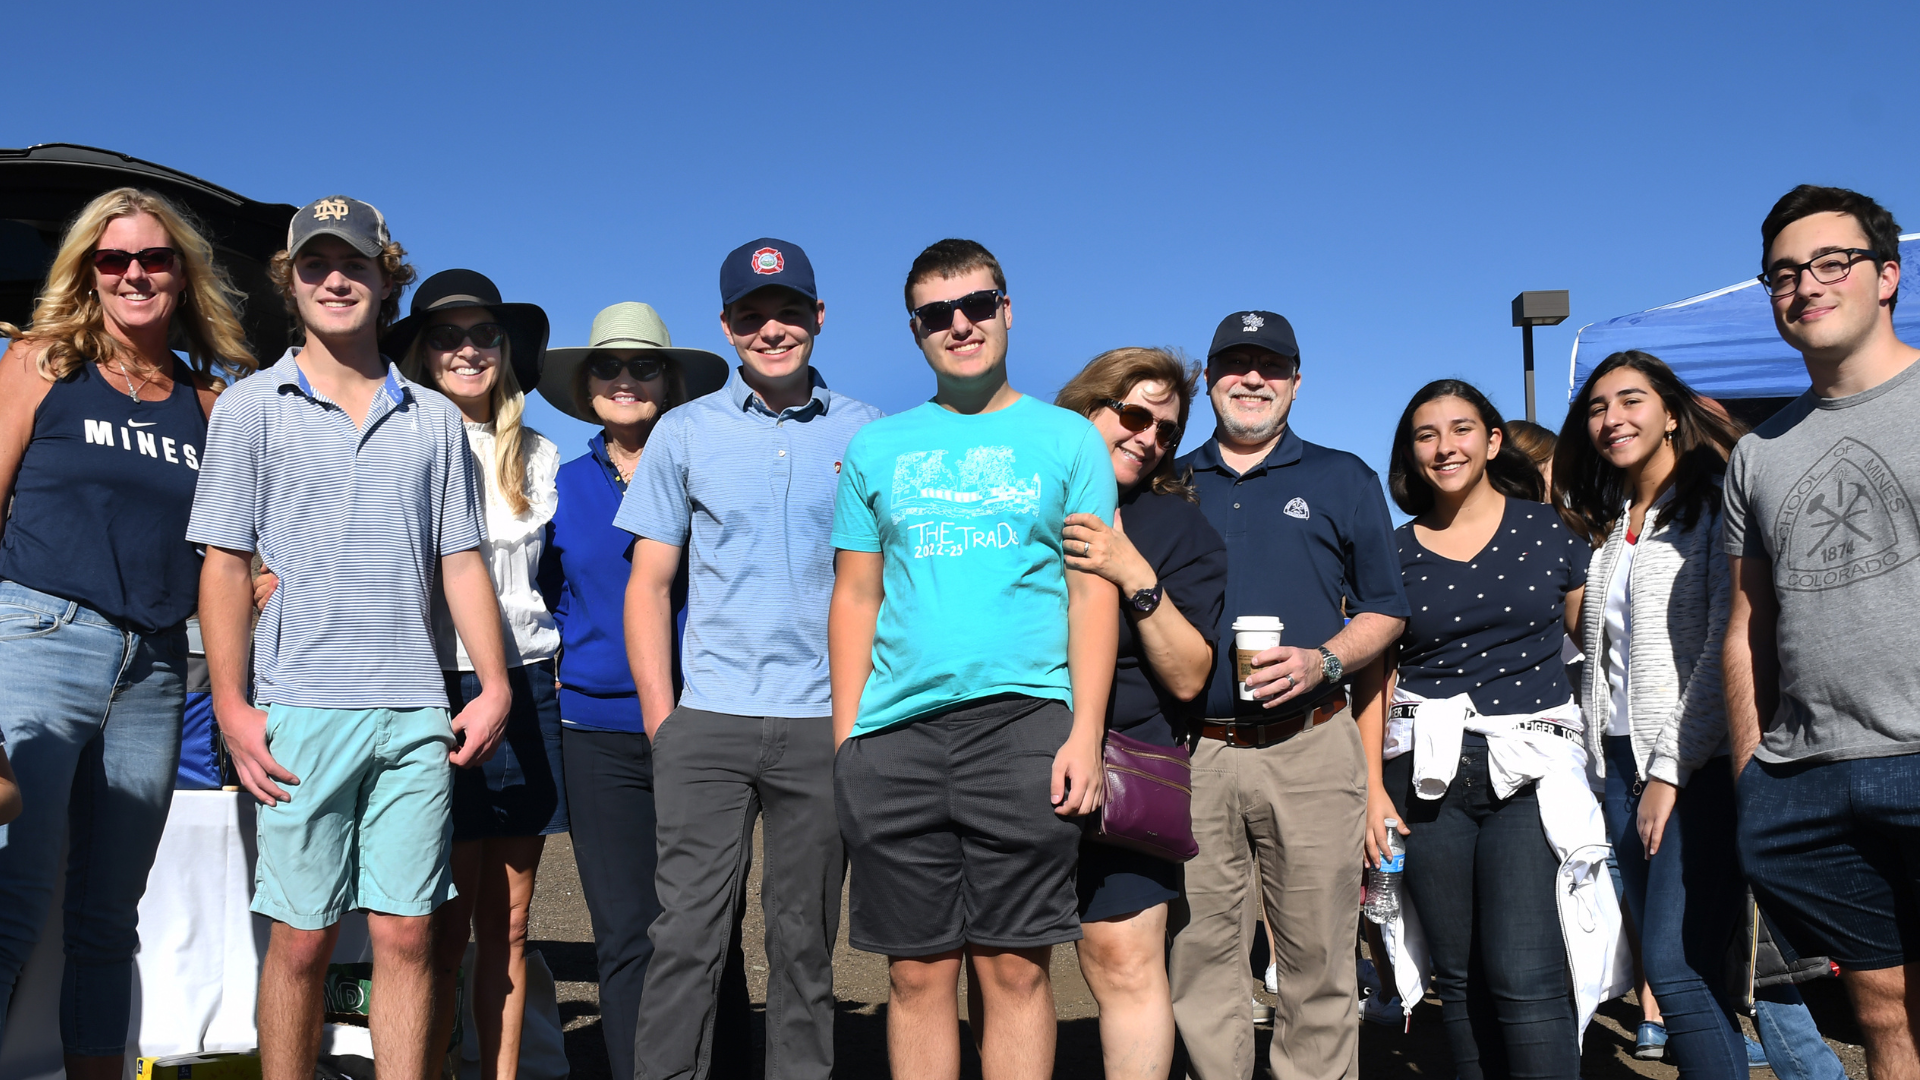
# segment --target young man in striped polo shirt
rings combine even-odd
[[[223,393],[210,421],[187,539],[206,548],[199,604],[214,706],[241,782],[259,801],[255,910],[274,921],[260,980],[257,1021],[263,1080],[311,1080],[319,1048],[322,984],[343,913],[365,909],[374,955],[372,1038],[382,1080],[425,1080],[432,1009],[430,915],[450,895],[451,769],[485,761],[501,738],[509,703],[497,601],[483,557],[480,491],[458,411],[438,393],[407,381],[377,350],[413,272],[373,206],[333,196],[299,210],[271,271],[305,335],[305,346]],[[432,633],[429,601],[436,571],[484,691],[451,720]],[[280,578],[251,637],[253,695],[248,695],[251,559],[256,551]]]
[[[859,428],[882,414],[869,405],[830,391],[809,362],[825,317],[808,258],[797,245],[765,237],[729,253],[721,268],[722,328],[742,361],[724,389],[666,413],[651,436],[614,524],[637,535],[626,612],[627,645],[654,758],[660,914],[650,933],[653,946],[636,1032],[636,1078],[695,1078],[727,1072],[713,1065],[716,991],[746,879],[754,814],[765,809],[763,899],[770,964],[766,1019],[767,1075],[796,1080],[830,1077],[833,1065],[832,945],[836,936],[844,861],[833,800],[833,746],[825,622],[833,584],[831,529],[835,488],[845,447]],[[674,645],[671,589],[684,555],[689,579],[682,661],[685,691],[675,702],[670,669]]]

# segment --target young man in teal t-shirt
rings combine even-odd
[[[1080,938],[1074,878],[1081,829],[1074,819],[1097,810],[1102,796],[1101,742],[1118,636],[1118,597],[1104,579],[1065,567],[1062,534],[1066,515],[1089,512],[1111,521],[1117,495],[1108,449],[1087,419],[1017,393],[1007,382],[1005,364],[1011,315],[1002,268],[985,248],[970,240],[944,240],[925,249],[910,269],[906,289],[911,328],[937,379],[933,401],[863,427],[847,448],[835,506],[836,577],[829,623],[837,811],[851,866],[851,943],[890,958],[889,1055],[895,1076],[952,1075],[958,1072],[957,985],[963,955],[970,957],[987,1016],[981,1053],[987,1076],[1048,1075],[1056,1026],[1048,970],[1051,946]]]

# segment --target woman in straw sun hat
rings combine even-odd
[[[524,1007],[526,918],[545,836],[568,829],[568,809],[560,773],[559,722],[553,667],[560,635],[536,582],[554,509],[558,448],[522,422],[525,394],[540,382],[549,319],[535,304],[503,302],[495,283],[477,271],[452,268],[422,282],[409,311],[382,339],[382,352],[399,359],[402,374],[445,395],[462,413],[467,442],[483,479],[486,558],[500,607],[512,700],[504,736],[491,759],[456,773],[452,800],[454,896],[436,919],[437,1046],[445,1046],[452,1026],[453,981],[473,927],[476,953],[469,981],[484,1078],[508,1080],[516,1075]],[[442,598],[435,596],[435,637],[451,706],[456,709],[480,693],[479,681]]]
[[[729,365],[713,352],[673,347],[666,326],[650,305],[626,301],[604,309],[593,320],[588,346],[549,350],[540,392],[558,410],[603,429],[588,442],[589,453],[562,466],[557,477],[559,507],[548,530],[549,570],[542,583],[555,612],[563,643],[559,676],[562,750],[573,820],[573,843],[595,936],[603,1031],[613,1076],[633,1074],[634,1030],[651,950],[647,932],[660,909],[654,887],[655,858],[652,760],[625,647],[623,607],[630,566],[625,554],[634,537],[611,524],[655,422],[667,409],[722,388],[729,374]],[[675,586],[675,607],[685,605],[685,577]]]

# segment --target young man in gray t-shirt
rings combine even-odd
[[[1727,468],[1725,542],[1735,586],[1724,659],[1733,764],[1739,781],[1739,847],[1757,897],[1802,955],[1827,954],[1840,964],[1867,1041],[1869,1071],[1876,1077],[1920,1076],[1914,1036],[1920,1017],[1907,994],[1920,962],[1920,628],[1920,516],[1912,499],[1920,485],[1920,352],[1896,338],[1891,319],[1901,279],[1897,225],[1889,211],[1855,192],[1803,185],[1780,199],[1763,224],[1763,275],[1778,330],[1804,357],[1813,388],[1738,443]]]

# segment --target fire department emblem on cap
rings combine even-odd
[[[314,216],[316,220],[343,219],[348,216],[350,208],[347,202],[340,198],[331,198],[321,200],[314,205]]]
[[[771,247],[763,247],[753,252],[750,258],[750,265],[756,274],[766,275],[777,274],[783,271],[785,261],[781,251]]]
[[[1255,313],[1248,313],[1242,316],[1243,332],[1256,332],[1264,326],[1265,319]]]

